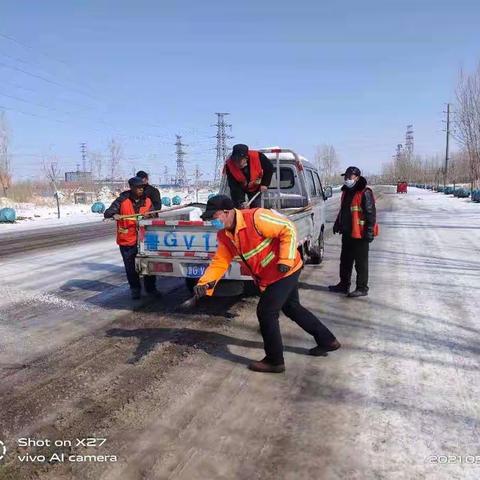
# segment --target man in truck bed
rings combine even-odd
[[[285,370],[282,340],[279,325],[280,310],[313,337],[318,345],[310,350],[310,354],[317,356],[339,348],[340,344],[335,337],[313,314],[300,304],[298,288],[298,282],[303,263],[297,248],[297,236],[294,224],[284,217],[265,209],[256,209],[236,210],[230,197],[218,195],[208,200],[206,211],[201,217],[205,220],[213,219],[212,223],[217,223],[219,230],[217,235],[218,247],[214,257],[195,288],[195,294],[199,297],[213,294],[213,289],[208,284],[216,283],[223,277],[234,257],[239,256],[249,269],[261,292],[261,296],[257,308],[257,314],[263,339],[266,356],[263,360],[250,363],[249,369],[259,372],[281,373]]]
[[[248,146],[243,144],[238,144],[233,147],[232,153],[225,165],[225,169],[231,196],[235,208],[242,208],[245,202],[245,194],[249,200],[259,192],[266,192],[271,182],[274,171],[274,167],[270,160],[261,152],[250,150]],[[261,193],[255,199],[250,206],[250,208],[261,207]]]

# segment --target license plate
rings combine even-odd
[[[186,276],[190,278],[197,278],[202,277],[207,267],[207,265],[201,264],[190,264],[192,265],[187,265],[187,269]]]

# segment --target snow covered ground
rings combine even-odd
[[[15,231],[23,231],[41,228],[54,227],[99,221],[103,221],[103,215],[91,212],[91,204],[80,205],[70,204],[61,204],[60,209],[61,216],[59,220],[57,213],[57,209],[55,205],[37,205],[33,203],[14,203],[6,199],[0,202],[0,208],[7,207],[15,208],[18,220],[14,223],[0,223],[0,237],[3,233]],[[189,191],[186,189],[170,189],[168,190],[161,190],[162,197],[168,197],[171,199],[176,196],[180,196],[183,204],[197,201],[195,191]],[[213,192],[211,190],[203,189],[198,191],[198,202],[207,203],[208,196]],[[113,200],[113,196],[111,199],[101,198],[107,208]]]
[[[14,223],[0,223],[0,234],[15,231],[22,231],[48,227],[54,227],[77,224],[87,222],[102,221],[103,215],[92,213],[90,209],[91,205],[81,205],[69,204],[60,206],[61,217],[58,219],[56,207],[46,206],[40,206],[32,204],[15,204],[14,208],[19,219]]]

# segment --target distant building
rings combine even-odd
[[[91,182],[93,181],[93,177],[92,172],[82,171],[80,171],[76,170],[78,171],[69,172],[65,172],[65,182],[70,183],[74,183]]]

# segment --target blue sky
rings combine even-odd
[[[454,89],[460,68],[472,69],[480,59],[480,3],[475,1],[325,1],[298,0],[294,2],[262,1],[223,2],[218,1],[48,1],[4,2],[0,3],[0,106],[4,108],[12,131],[15,174],[20,179],[37,173],[44,155],[58,155],[63,169],[73,169],[80,160],[79,143],[86,142],[89,149],[105,153],[108,141],[113,135],[122,142],[125,151],[124,174],[128,176],[134,167],[147,169],[157,176],[167,164],[173,173],[175,133],[183,134],[188,147],[187,170],[191,171],[198,162],[206,176],[214,165],[214,111],[231,112],[233,142],[246,143],[253,147],[273,145],[289,146],[312,158],[316,144],[329,143],[336,147],[343,166],[355,164],[370,172],[377,172],[403,140],[406,124],[414,124],[416,153],[437,154],[444,150],[443,113],[445,102],[454,100]]]

